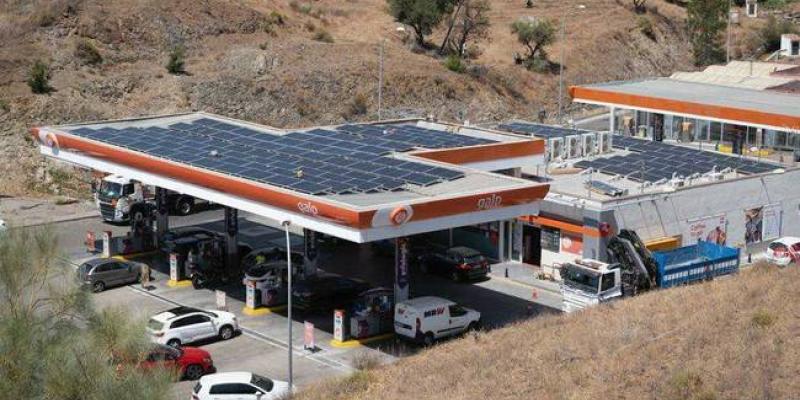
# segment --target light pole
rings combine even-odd
[[[287,220],[282,222],[285,230],[287,262],[287,280],[288,292],[287,299],[288,339],[288,381],[290,394],[293,387],[293,345],[292,341],[293,337],[292,332],[292,277],[293,273],[291,255],[291,246],[289,229],[291,222]]]
[[[564,57],[566,42],[565,37],[566,23],[566,19],[569,14],[571,14],[569,10],[566,10],[562,17],[561,26],[561,47],[559,65],[559,79],[558,102],[558,120],[559,124],[563,122],[563,85],[564,87],[563,75]],[[584,4],[579,4],[576,9],[582,10],[586,8]]]
[[[727,21],[726,44],[726,63],[730,63],[730,57],[731,35],[731,28],[732,0],[729,0],[728,4],[727,17]]]

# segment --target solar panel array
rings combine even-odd
[[[568,128],[535,123],[525,122],[526,123],[512,122],[514,123],[502,124],[498,126],[499,129],[521,134],[532,135],[548,139],[553,138],[561,138],[574,135],[578,135],[588,133],[592,133],[592,131]]]
[[[392,152],[403,152],[418,148],[437,149],[486,144],[494,141],[406,125],[347,125],[336,128],[294,132],[283,135],[274,135],[246,127],[209,118],[203,118],[193,121],[176,123],[163,127],[130,127],[119,129],[104,127],[93,129],[84,127],[68,130],[73,134],[157,157],[284,188],[315,195],[370,193],[406,190],[406,184],[426,186],[464,177],[462,172],[423,163],[397,159],[389,156]]]
[[[780,167],[774,164],[736,157],[653,141],[621,136],[615,136],[613,143],[614,147],[630,150],[630,154],[580,161],[573,165],[580,168],[591,168],[604,173],[624,176],[637,181],[655,182],[661,180],[707,173],[713,170],[720,171],[727,168],[744,173],[755,174],[768,172]]]
[[[711,172],[714,168],[718,171],[728,168],[744,173],[757,174],[771,171],[781,166],[775,164],[699,150],[656,141],[614,135],[612,147],[630,150],[631,154],[579,161],[573,165],[580,168],[591,168],[604,173],[624,176],[634,180],[651,182],[678,177],[687,177],[691,175]],[[591,132],[585,130],[566,128],[535,123],[515,123],[499,125],[500,129],[546,138],[563,137]]]

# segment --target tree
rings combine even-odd
[[[409,26],[414,30],[417,43],[420,47],[425,47],[425,36],[429,35],[433,30],[440,23],[444,16],[452,10],[454,4],[454,0],[387,0],[390,14],[394,17],[396,21]]]
[[[31,68],[27,82],[33,93],[38,94],[44,94],[49,93],[52,89],[49,83],[50,77],[50,73],[48,65],[41,61],[36,61]]]
[[[461,57],[465,56],[466,45],[471,41],[476,41],[484,39],[488,36],[488,30],[490,26],[490,21],[488,15],[491,9],[490,0],[459,0],[452,14],[452,23],[440,50],[442,52],[446,44],[451,51]]]
[[[691,0],[687,6],[688,20],[688,27],[696,66],[706,66],[724,61],[725,53],[723,48],[722,33],[727,24],[728,0]]]
[[[526,58],[531,60],[537,57],[539,58],[546,59],[546,54],[543,48],[555,42],[556,37],[555,30],[555,25],[549,20],[524,18],[516,21],[511,25],[512,33],[516,34],[519,42],[528,48],[529,53]]]
[[[142,323],[132,321],[123,312],[113,310],[97,311],[93,309],[88,292],[79,288],[77,281],[60,259],[55,238],[50,230],[12,228],[0,234],[0,300],[4,306],[0,308],[0,390],[4,398],[24,400],[33,399],[81,399],[92,400],[111,399],[120,400],[147,399],[158,400],[171,398],[170,387],[171,374],[160,371],[145,372],[135,367],[135,362],[141,359],[150,345]]]
[[[171,49],[166,67],[169,73],[175,75],[186,73],[185,72],[184,68],[185,64],[185,48],[181,45],[176,45]]]

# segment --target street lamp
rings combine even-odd
[[[292,279],[293,271],[292,267],[291,250],[290,233],[289,229],[291,222],[287,220],[282,222],[285,231],[286,243],[287,265],[287,284],[288,288],[287,301],[288,305],[287,309],[288,327],[288,383],[290,394],[293,387],[293,363],[292,322]]]
[[[564,84],[563,79],[564,56],[566,43],[565,39],[566,17],[572,13],[568,10],[562,15],[561,28],[561,46],[559,66],[559,80],[558,103],[558,122],[563,123],[563,88]],[[585,5],[581,4],[576,7],[579,10],[587,9]]]

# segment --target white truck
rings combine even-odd
[[[155,187],[117,175],[109,175],[102,179],[95,193],[95,200],[104,220],[111,222],[128,222],[132,217],[137,221],[143,214],[137,217],[138,213],[144,213],[142,205],[155,206]],[[194,210],[197,200],[191,196],[169,191],[167,197],[169,210],[179,215],[188,215]]]
[[[609,264],[595,260],[583,259],[578,259],[573,262],[569,262],[562,264],[560,273],[563,280],[561,287],[561,292],[563,296],[563,311],[568,313],[622,297],[621,271],[618,264]]]

